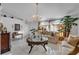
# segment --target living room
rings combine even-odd
[[[78,12],[79,8],[79,3],[0,3],[0,39],[1,37],[0,44],[1,49],[0,47],[1,53],[3,55],[78,55],[79,53],[79,10]]]

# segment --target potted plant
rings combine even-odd
[[[79,18],[75,17],[76,18],[69,16],[64,16],[64,18],[62,18],[60,22],[64,25],[64,28],[59,30],[59,31],[64,32],[65,35],[63,36],[68,37],[70,32],[73,25],[77,26],[77,22],[76,24],[75,21],[79,20]]]

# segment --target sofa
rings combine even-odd
[[[73,36],[74,35],[69,35],[69,37],[64,39],[61,43],[62,53],[63,54],[64,54],[68,55],[66,54],[71,55],[77,54],[77,52],[79,52],[79,51],[77,51],[75,53],[75,51],[77,48],[79,44],[79,37]]]

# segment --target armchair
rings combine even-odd
[[[64,39],[61,44],[62,52],[62,54],[69,54],[69,55],[73,54],[74,56],[74,53],[73,53],[76,48],[78,45],[79,41],[79,37],[74,37],[73,35],[69,35],[69,37]],[[79,51],[78,50],[78,52],[79,52]]]

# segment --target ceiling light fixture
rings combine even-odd
[[[41,18],[41,16],[39,16],[38,11],[39,13],[38,8],[38,3],[36,3],[35,6],[36,10],[35,8],[35,15],[32,16],[32,19],[36,21],[39,21]]]

